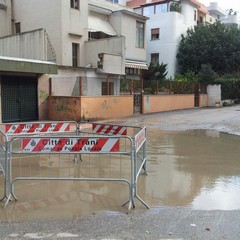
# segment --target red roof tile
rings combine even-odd
[[[127,3],[127,7],[135,8],[136,7],[140,7],[142,5],[146,4],[146,0],[133,0],[128,2]]]

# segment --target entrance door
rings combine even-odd
[[[1,81],[2,87],[1,85],[2,105],[2,122],[6,123],[7,122],[14,122],[31,121],[38,120],[38,108],[37,85],[37,79],[30,77],[22,77],[4,76]]]
[[[134,105],[134,114],[141,114],[142,112],[142,108],[141,110],[142,104],[142,94],[140,93],[134,93],[133,97]]]
[[[195,84],[194,86],[195,102],[195,107],[199,107],[200,105],[200,94],[207,94],[207,85],[206,85],[202,83],[197,83],[199,84]]]

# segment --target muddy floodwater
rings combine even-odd
[[[233,210],[240,209],[240,147],[240,136],[233,135],[206,130],[183,131],[179,132],[173,131],[163,131],[156,128],[149,128],[147,134],[147,155],[148,159],[147,166],[148,175],[139,176],[138,187],[138,195],[152,207],[175,206],[188,206],[198,210]],[[0,208],[0,222],[9,222],[36,219],[76,218],[101,211],[114,211],[127,212],[127,207],[120,206],[128,199],[128,189],[124,183],[81,182],[71,181],[66,182],[58,181],[24,181],[16,183],[15,190],[18,201],[11,201],[6,209]],[[97,170],[100,176],[113,174],[117,169],[121,175],[129,173],[129,168],[118,159],[112,158],[102,161],[97,158],[95,163],[88,163],[88,169],[79,168],[77,163],[65,159],[61,164],[67,164],[58,172],[60,162],[49,159],[44,159],[38,156],[22,156],[23,160],[15,159],[13,173],[20,171],[25,172],[31,172],[32,175],[41,174],[51,171],[55,175],[69,173],[74,176],[90,174]],[[0,191],[3,192],[3,175],[0,175]],[[137,209],[145,208],[136,200]],[[74,170],[67,165],[74,164]],[[50,161],[51,169],[47,166]]]

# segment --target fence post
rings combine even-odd
[[[158,87],[159,89],[158,83],[159,85],[158,80],[156,80],[156,95],[158,95]]]
[[[107,94],[109,97],[110,93],[110,88],[109,85],[110,87],[109,81],[109,77],[107,77]]]
[[[49,96],[53,95],[52,94],[52,78],[49,78]]]
[[[82,96],[82,77],[79,77],[79,95]]]

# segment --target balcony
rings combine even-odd
[[[0,56],[17,58],[26,59],[38,60],[45,61],[56,62],[56,55],[47,33],[44,29],[38,29],[36,30],[22,33],[15,35],[8,36],[0,38]]]
[[[227,16],[221,19],[221,22],[226,25],[234,25],[239,26],[240,24],[240,20],[238,16],[236,15],[227,15]]]
[[[209,7],[207,7],[207,8],[211,15],[218,16],[220,18],[226,16],[226,11],[225,11],[221,8],[219,7],[217,2],[211,2]]]
[[[125,38],[121,36],[119,37],[115,37],[99,39],[94,39],[96,40],[92,41],[85,42],[86,51],[85,58],[87,64],[92,66],[92,67],[97,69],[98,72],[107,74],[111,74],[124,75],[125,73]]]

